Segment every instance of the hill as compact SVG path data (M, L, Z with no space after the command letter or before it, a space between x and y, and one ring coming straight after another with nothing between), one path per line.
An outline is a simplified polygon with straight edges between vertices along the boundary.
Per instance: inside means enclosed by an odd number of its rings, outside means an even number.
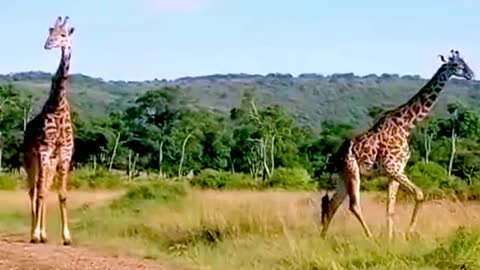
M389 74L360 76L350 73L325 76L317 74L302 74L296 77L289 74L252 75L248 74L222 74L194 77L185 77L174 80L126 81L106 81L80 74L74 74L71 78L72 88L70 94L72 106L80 115L91 118L101 118L111 111L122 109L147 90L170 86L180 86L182 91L194 100L195 105L205 108L226 111L239 104L245 89L253 88L259 103L268 104L280 104L286 107L300 122L317 127L324 119L349 123L357 126L366 124L369 120L368 109L373 106L391 108L405 102L420 89L427 80L418 76ZM445 104L452 102L460 102L480 111L480 83L476 81L469 82L453 79L447 85L435 109L435 113L446 113ZM37 71L0 75L0 84L10 84L36 97L38 106L43 103L50 85L51 74Z

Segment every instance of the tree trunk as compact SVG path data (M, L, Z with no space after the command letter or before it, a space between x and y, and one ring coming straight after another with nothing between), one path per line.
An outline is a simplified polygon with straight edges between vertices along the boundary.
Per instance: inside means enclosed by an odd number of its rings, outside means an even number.
M456 135L454 130L452 131L451 144L451 153L449 161L448 174L450 176L452 175L453 163L456 150Z
M3 139L2 132L0 132L0 143L2 144L0 148L0 172L4 171L3 170L3 165L2 167L3 161L3 146L4 144Z
M109 167L109 171L113 170L112 169L113 164L116 154L120 139L121 133L119 132L117 136L115 144L111 158Z
M431 152L432 146L433 136L431 135L425 134L424 139L425 157L425 163L428 164L429 162L429 157Z
M271 167L270 174L273 175L274 173L274 154L275 138L276 138L274 134L272 137L271 146Z
M192 133L189 133L186 137L182 144L182 147L181 158L178 170L178 177L181 177L182 168L185 157L185 152L186 144L188 140L192 135Z
M30 117L31 111L31 106L24 108L23 113L23 131L26 131L26 128Z
M159 143L159 162L158 166L159 171L158 173L160 178L163 178L162 166L163 158L163 151L164 141L163 141Z
M262 150L261 152L263 159L263 176L262 178L263 180L271 178L270 177L270 172L268 164L267 155L267 141L264 141L262 138L260 141L260 146Z
M97 166L97 161L95 153L93 156L93 171L96 172Z
M131 154L132 156L132 152L129 148L128 154L127 165L127 173L128 181L132 180L131 179L131 170L132 172L131 165L132 161Z
M231 157L231 154L229 157L229 161L231 169L231 173L234 174L235 173L235 169L233 161Z
M139 155L140 154L136 153L135 158L134 157L133 162L130 162L131 160L131 150L129 153L129 161L130 166L129 175L129 181L132 181L135 175L136 165Z

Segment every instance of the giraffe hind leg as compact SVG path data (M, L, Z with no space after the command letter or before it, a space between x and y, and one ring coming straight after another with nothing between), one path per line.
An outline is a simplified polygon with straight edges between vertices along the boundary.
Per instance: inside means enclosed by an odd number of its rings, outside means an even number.
M337 183L336 192L328 203L327 209L323 225L322 233L322 237L325 237L329 225L335 213L348 194L350 200L349 205L350 210L360 223L367 237L371 238L372 236L371 232L363 217L360 205L360 175L358 165L354 158L350 158L339 168L341 169L340 173L341 179Z
M372 238L372 234L370 230L363 217L360 202L360 174L358 164L353 158L348 161L346 165L343 173L345 180L347 193L349 197L349 209L354 215L360 223L363 229L365 234L368 238Z
M346 192L345 187L343 183L339 182L337 185L336 190L331 199L328 201L328 195L324 195L325 202L322 198L322 228L321 237L325 237L329 227L330 223L342 202L344 201L347 195Z
M26 153L24 159L24 167L27 174L27 178L29 189L29 193L28 191L30 201L31 219L31 226L30 231L31 243L38 243L40 238L35 237L34 234L36 226L37 218L39 214L38 203L38 190L37 186L39 174L39 164L38 155L30 153Z

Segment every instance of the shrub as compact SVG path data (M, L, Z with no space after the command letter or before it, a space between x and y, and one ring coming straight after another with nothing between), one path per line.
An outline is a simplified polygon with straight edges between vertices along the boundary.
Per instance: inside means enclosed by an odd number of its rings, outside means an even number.
M361 179L361 185L363 190L368 191L383 191L387 190L388 184L390 180L385 176L380 176L370 179L366 179L368 178Z
M172 183L162 181L162 182L139 184L132 187L127 191L127 193L120 198L112 202L111 207L112 208L116 209L134 206L136 204L142 202L149 201L153 201L161 203L166 203L178 200L183 197L187 194L186 186L182 183L178 182Z
M202 188L219 189L259 189L261 185L248 175L237 173L222 172L211 169L206 169L202 171L190 181L191 185Z
M18 187L19 179L13 176L4 174L0 174L0 190L14 190Z
M125 179L118 175L111 173L105 169L97 169L96 171L86 170L77 170L73 172L68 183L71 188L77 189L86 188L95 189L99 188L108 189L114 189L124 187L126 183Z
M206 169L201 171L198 175L193 178L190 182L193 186L204 188L220 189L224 188L229 180L228 174L211 169Z
M450 182L447 171L440 165L436 163L432 162L426 163L420 162L413 165L413 166L408 169L408 174L410 179L421 188L427 191L432 190L437 190L441 187L449 186Z
M261 184L259 181L255 181L250 175L239 173L229 173L230 180L227 183L226 188L229 189L241 189L256 190L261 189Z
M480 249L478 244L480 243L480 234L477 232L466 231L465 229L459 229L452 238L451 242L446 245L443 245L425 256L425 260L429 262L430 265L434 265L440 269L480 269L480 261L477 259L480 255Z
M285 189L292 190L312 190L316 188L316 183L312 179L309 174L305 169L301 168L278 168L270 178L265 182L265 186L269 187Z

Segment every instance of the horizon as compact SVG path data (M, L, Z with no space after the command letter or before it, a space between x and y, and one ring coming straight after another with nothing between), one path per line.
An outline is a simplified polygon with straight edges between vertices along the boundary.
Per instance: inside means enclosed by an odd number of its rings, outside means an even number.
M453 2L428 0L420 3L413 0L392 3L385 3L379 0L370 0L360 3L350 0L344 0L327 4L320 1L306 0L280 3L268 0L258 3L251 0L227 3L217 0L107 0L100 2L89 0L70 2L51 0L30 3L25 0L3 2L5 12L0 21L3 25L15 25L0 29L0 35L10 42L2 43L0 73L15 73L27 70L40 70L52 73L57 69L59 53L43 50L43 43L50 27L57 16L70 16L70 25L76 28L73 38L72 74L77 73L109 81L140 81L158 79L174 80L179 78L205 76L216 74L265 74L273 73L298 75L307 73L324 74L343 74L352 72L360 77L370 74L414 74L424 78L430 78L441 64L437 54L448 54L451 49L458 49L474 71L480 60L480 54L474 50L480 46L480 40L475 30L480 27L475 10L480 9L480 3L464 0Z
M215 76L239 75L250 76L260 76L265 77L272 74L279 75L289 75L295 78L300 78L301 75L308 75L323 76L325 79L334 75L344 75L351 74L356 77L361 78L374 75L375 76L380 77L383 75L388 75L397 76L401 78L409 76L412 77L417 77L422 80L428 80L432 77L424 77L419 74L409 74L387 73L380 73L359 74L352 72L333 73L325 74L309 72L297 74L286 73L282 73L274 72L262 74L248 73L243 72L237 73L223 73L207 74L191 76L186 76L178 77L170 79L164 78L153 78L141 80L133 80L111 79L106 79L101 77L95 76L89 74L78 72L80 73L70 73L69 76L79 75L101 80L105 82L117 82L121 81L128 82L140 82L153 81L157 80L160 81L165 80L169 82L172 82L188 78L199 78ZM21 74L34 73L43 73L52 76L54 72L50 72L41 70L32 70L28 71L22 71L6 73L0 73L0 76L9 76L9 77ZM465 80L458 78L452 78L458 80ZM472 81L478 81L475 77Z

